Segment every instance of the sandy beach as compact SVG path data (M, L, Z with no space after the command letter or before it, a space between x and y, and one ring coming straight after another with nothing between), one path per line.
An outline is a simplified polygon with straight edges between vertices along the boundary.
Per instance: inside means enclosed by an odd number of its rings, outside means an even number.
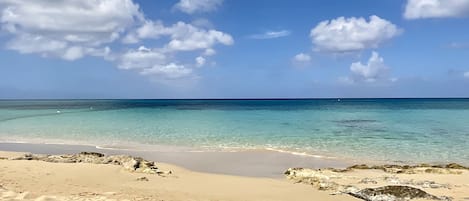
M33 158L26 158L24 152L1 151L0 156L0 200L7 200L176 200L326 200L363 200L344 193L344 189L351 187L361 189L385 186L407 186L422 190L440 200L456 200L463 201L469 199L469 173L467 169L449 168L410 168L403 171L398 167L394 168L375 169L360 167L348 170L340 169L310 169L304 168L289 169L283 177L275 178L244 176L198 172L170 164L158 162L154 163L163 174L149 174L137 171L129 171L123 166L112 164L97 164L82 162L68 163L47 162L34 156L56 159L75 155L26 155ZM426 198L417 198L413 200L429 200Z
M158 163L159 168L173 171L172 175L163 177L156 175L125 172L120 166L110 165L84 164L51 163L40 161L13 161L0 159L0 168L1 200L8 200L310 200L314 198L321 200L357 200L347 195L337 196L330 196L328 192L317 191L306 185L296 185L285 179L275 179L246 177L201 173L192 171L168 164ZM24 153L12 152L1 152L0 157L9 158L22 155ZM149 181L136 181L141 177L146 177Z

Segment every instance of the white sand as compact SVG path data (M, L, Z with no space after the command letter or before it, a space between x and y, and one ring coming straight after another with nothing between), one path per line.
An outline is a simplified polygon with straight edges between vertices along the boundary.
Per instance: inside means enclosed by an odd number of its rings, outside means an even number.
M111 165L51 163L39 161L22 161L0 160L0 195L1 200L182 200L254 200L258 201L267 200L320 200L324 201L333 200L340 200L344 201L356 199L346 195L333 196L326 192L315 190L311 186L300 184L295 184L285 179L274 179L233 176L203 173L195 172L167 164L159 164L159 168L165 170L172 170L174 174L168 177L138 173L131 173L123 170L121 166ZM0 152L0 157L11 157L20 153L6 152ZM147 177L149 181L137 181L136 179L143 176Z

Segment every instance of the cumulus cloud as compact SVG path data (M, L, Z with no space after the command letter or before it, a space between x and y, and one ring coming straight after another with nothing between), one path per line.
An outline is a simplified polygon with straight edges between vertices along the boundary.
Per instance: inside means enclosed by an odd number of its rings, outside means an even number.
M141 69L150 68L154 65L161 65L167 62L167 56L162 50L156 49L151 49L145 47L145 46L141 46L136 50L132 49L122 54L119 58L119 62L118 67L122 69Z
M18 51L21 53L38 53L44 56L57 56L69 60L74 60L87 55L95 56L95 53L104 48L103 45L115 41L123 32L134 24L138 20L143 18L142 14L139 10L139 6L130 0L110 0L96 1L92 0L74 1L38 1L30 0L24 1L5 0L0 1L1 15L0 21L2 29L13 36L11 40L7 43L7 48Z
M185 13L189 14L193 14L199 12L207 12L214 11L223 4L223 0L181 0L173 7Z
M212 29L208 30L201 29L188 24L182 22L178 22L172 27L173 31L171 35L171 40L167 46L170 50L183 51L188 51L200 49L207 49L213 46L218 43L225 45L233 45L234 41L231 35Z
M165 26L162 21L156 21L146 20L141 26L130 32L123 39L123 43L138 43L143 40L152 39L160 39L164 38L168 41L159 48L150 49L145 47L141 47L137 50L130 50L121 57L119 67L126 69L143 69L141 73L147 75L162 75L172 73L177 74L173 76L166 75L161 77L175 79L190 75L193 71L190 67L179 65L169 65L169 58L173 58L175 54L179 52L196 51L200 51L203 56L211 56L217 53L213 47L219 44L224 45L232 45L234 41L231 35L214 29L206 29L183 22L178 22L170 26ZM195 58L195 67L200 67L205 65L206 61L205 57L200 56Z
M283 37L289 36L291 33L291 31L287 30L281 30L279 31L268 31L260 34L256 34L249 36L249 38L254 39L271 39Z
M206 57L215 55L214 46L219 45L232 45L234 41L231 35L214 29L205 22L200 20L191 24L183 22L179 22L166 26L162 20L152 20L145 18L144 14L132 0L92 0L70 1L65 0L47 1L26 0L22 1L10 0L0 0L0 21L1 31L8 33L7 48L25 54L37 54L47 57L55 57L67 60L75 60L87 56L96 56L115 62L119 69L132 70L144 75L149 75L163 79L176 79L190 76L195 71L190 67L206 65ZM186 9L196 9L189 11L203 10L207 11L213 8L208 4L219 5L223 1L189 1L181 0L180 7ZM182 64L179 60L180 52L196 51L200 56L195 58L196 64ZM151 40L158 40L157 45L150 47L143 45ZM138 44L140 48L133 48L134 44ZM112 51L110 47L118 49Z
M209 48L205 50L203 54L206 56L212 56L216 54L216 51L213 49Z
M155 21L147 20L141 26L132 32L128 34L123 38L123 42L126 43L138 43L142 39L148 38L157 39L162 36L166 35L171 34L171 30L165 27L161 21Z
M178 65L174 63L168 63L170 64L162 65L155 65L150 68L146 68L139 72L143 75L149 75L156 76L160 77L164 79L176 79L186 77L191 75L193 70L182 65Z
M304 53L300 53L298 54L293 57L293 61L296 62L303 63L307 62L306 63L311 61L311 56Z
M80 58L83 57L84 53L83 48L79 46L74 46L67 49L62 57L63 59L68 60L75 60Z
M382 43L400 34L402 30L392 23L377 16L370 16L369 21L363 18L357 18L353 17L349 18L341 17L331 20L322 21L315 27L311 30L310 35L313 44L318 52L319 51L339 53L356 51L373 48L377 48Z
M191 51L201 49L211 49L215 44L232 45L234 42L232 36L226 33L212 29L207 30L182 22L178 22L170 26L164 26L161 21L147 21L135 31L129 34L124 38L124 42L131 43L136 43L143 39L157 39L163 36L168 36L170 40L165 47L169 51Z
M406 5L404 14L404 18L409 19L432 18L460 17L469 16L469 0L408 0Z
M118 67L121 69L138 71L140 74L145 75L156 77L160 79L169 80L181 78L191 76L193 70L183 65L174 63L169 61L168 55L163 50L159 49L151 49L141 45L138 49L134 50L132 49L123 54L119 58L119 62Z
M352 63L350 67L351 75L348 77L341 78L341 80L350 83L367 82L369 83L381 81L396 81L396 78L389 78L389 67L386 66L382 57L380 57L378 53L373 51L371 56L368 60L366 64L360 62L356 62Z

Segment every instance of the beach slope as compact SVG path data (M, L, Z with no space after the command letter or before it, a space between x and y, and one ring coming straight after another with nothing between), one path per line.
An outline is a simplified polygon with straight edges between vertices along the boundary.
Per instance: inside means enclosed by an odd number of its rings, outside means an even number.
M0 179L0 200L166 200L258 200L320 200L324 201L333 200L359 200L347 195L331 195L327 192L314 189L310 186L301 184L296 184L285 179L242 177L194 172L183 168L166 164L157 163L158 168L162 170L171 170L172 174L168 175L146 174L126 171L122 166L107 164L73 163L54 163L32 160L7 160L16 157L21 156L25 153L9 152L0 152Z

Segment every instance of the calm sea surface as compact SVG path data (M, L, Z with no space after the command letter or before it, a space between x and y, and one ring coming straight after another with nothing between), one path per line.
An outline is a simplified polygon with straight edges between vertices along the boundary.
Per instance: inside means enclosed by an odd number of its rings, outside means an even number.
M469 165L469 99L341 99L319 99L317 100L74 100L0 101L0 141L19 141L49 143L83 143L106 147L124 147L128 148L151 147L155 145L167 145L177 147L188 147L198 150L222 150L267 149L302 154L357 159L364 158L374 160L414 162L456 162Z

